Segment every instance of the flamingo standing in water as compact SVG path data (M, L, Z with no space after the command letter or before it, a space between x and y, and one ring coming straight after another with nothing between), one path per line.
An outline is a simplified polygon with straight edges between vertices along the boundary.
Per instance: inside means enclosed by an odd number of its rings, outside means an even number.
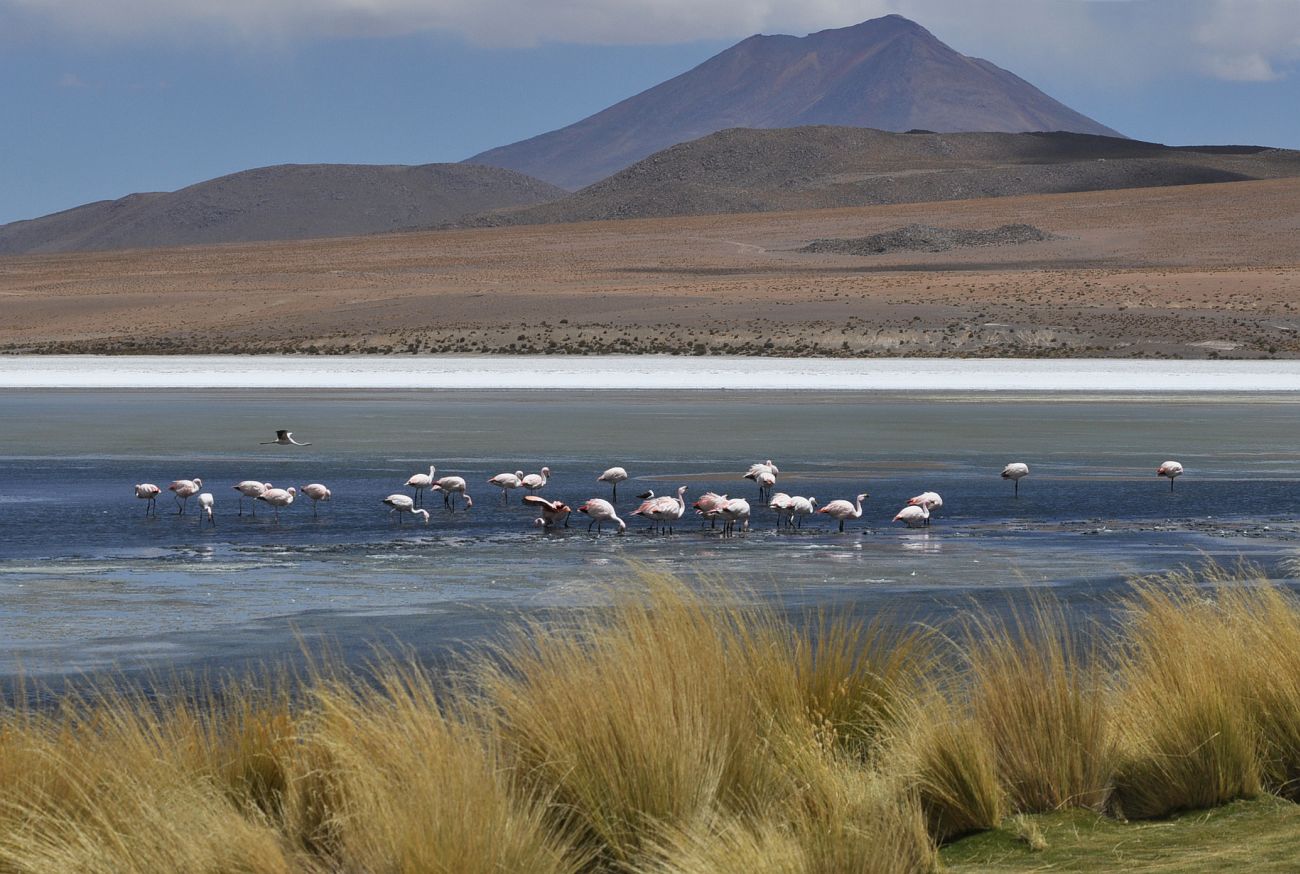
M522 486L532 494L546 485L551 472L549 467L543 466L540 471L540 473L527 475L522 478Z
M849 519L859 519L862 514L861 502L870 496L866 493L862 493L856 496L856 501L852 503L844 499L832 501L818 510L819 513L826 514L839 521L839 532L843 533L845 522Z
M633 513L658 523L660 529L667 527L668 533L673 533L672 524L682 518L685 512L686 504L684 497L687 487L683 486L679 488L676 496L663 496L647 500Z
M772 496L768 504L769 508L775 511L777 518L777 527L788 526L793 526L793 499L787 494L783 492Z
M591 530L592 525L596 525L598 534L602 531L605 521L611 521L617 524L619 533L622 534L626 529L626 523L617 515L613 505L603 499L591 498L577 509L592 519L587 530Z
M797 521L797 527L801 529L804 518L811 515L816 511L818 500L814 497L793 496L791 499L791 511L793 519Z
M279 522L279 508L292 506L298 490L292 486L287 489L273 488L266 491L256 498L273 506L277 523Z
M414 500L409 496L399 493L390 495L381 501L390 507L390 515L396 512L400 526L402 522L402 513L408 513L414 516L421 516L427 525L429 518L429 514L427 510L416 508Z
M929 524L930 512L929 507L925 504L909 504L898 512L892 521L902 521L910 528L924 527Z
M304 486L301 491L313 501L313 515L317 517L317 504L321 501L330 501L332 497L332 493L330 489L321 483L311 483Z
M598 482L609 482L612 486L612 496L613 500L617 501L617 487L618 483L626 481L629 477L626 469L620 466L615 466L604 471L597 479Z
M240 493L239 506L239 511L238 515L242 517L242 502L245 497L254 499L253 504L252 515L255 516L255 511L256 499L266 491L274 487L269 483L265 483L252 480L244 480L232 487L233 489Z
M550 501L539 496L530 494L523 497L524 506L533 506L539 508L542 517L536 519L534 524L548 529L559 527L562 521L564 527L568 528L568 519L572 509L562 501Z
M1170 460L1164 462L1157 470L1157 475L1169 478L1171 493L1174 488L1174 479L1183 474L1184 470L1183 465L1177 461Z
M465 501L464 509L472 508L473 500L467 493L467 483L464 478L457 476L449 476L438 479L432 486L430 490L443 492L444 506L453 511L455 494L459 493Z
M201 528L203 521L203 516L205 515L210 524L215 528L214 512L214 497L211 493L205 492L198 494L197 499L200 513L199 524Z
M1015 485L1014 497L1018 497L1018 488L1019 480L1029 475L1029 468L1027 464L1019 462L1014 462L1006 465L1001 474L1002 479L1012 479Z
M141 483L134 486L135 492L135 496L139 499L146 501L146 518L150 513L151 510L156 517L156 498L161 493L161 489L155 484L149 483Z
M430 465L429 474L416 474L411 476L406 482L406 486L411 488L415 491L414 502L414 506L419 506L422 501L423 491L433 485L436 472L436 466Z
M922 507L927 511L924 519L924 523L927 528L930 524L931 512L943 506L943 501L941 496L936 492L928 491L909 499L908 505Z
M711 527L716 527L716 520L720 511L729 501L728 496L709 491L702 495L693 504L696 513L711 523Z
M780 472L777 467L769 458L766 462L752 464L745 475L746 479L754 480L759 486L759 496L760 500L765 498L776 481L776 475Z
M729 500L725 507L720 509L718 514L724 521L723 537L734 535L736 522L741 521L741 531L747 531L749 527L749 521L751 513L751 508L747 500L740 498Z
M168 486L168 490L174 492L176 501L178 505L178 515L183 515L189 498L199 493L202 486L202 479L196 477L189 480L175 480Z
M501 491L502 502L505 503L508 499L508 494L509 490L519 488L523 486L523 479L524 475L522 471L517 471L513 473L504 472L498 474L486 481L488 485L493 485L499 487Z

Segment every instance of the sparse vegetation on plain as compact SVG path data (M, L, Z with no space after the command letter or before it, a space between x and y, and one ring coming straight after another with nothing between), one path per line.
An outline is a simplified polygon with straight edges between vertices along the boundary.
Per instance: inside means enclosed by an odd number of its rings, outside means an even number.
M1137 582L1116 629L1080 628L1050 600L1019 606L1008 620L979 615L955 630L821 614L800 623L717 587L695 592L671 578L638 572L614 609L567 617L560 625L525 625L452 678L401 658L382 658L367 672L318 669L301 679L250 678L211 689L139 692L110 683L36 707L18 693L0 716L0 872L632 872L636 874L904 872L936 870L1105 869L1125 861L1175 871L1185 844L1189 870L1209 870L1215 846L1239 863L1253 859L1233 824L1251 836L1263 864L1296 863L1297 780L1300 769L1300 599L1248 569L1210 568ZM1142 824L1181 811L1208 809L1209 813Z

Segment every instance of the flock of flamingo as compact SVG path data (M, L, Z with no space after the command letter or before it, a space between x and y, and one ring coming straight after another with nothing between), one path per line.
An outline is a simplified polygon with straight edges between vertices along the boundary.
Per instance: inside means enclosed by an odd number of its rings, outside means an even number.
M847 521L861 518L867 493L859 493L853 500L837 499L819 507L817 498L774 492L780 469L770 460L751 465L743 477L758 484L758 499L776 514L777 526L801 529L805 518L818 512L838 522L838 531L843 532ZM437 477L437 468L431 465L428 472L412 475L405 484L413 494L393 493L382 499L400 524L404 515L419 517L427 524L431 514L422 506L425 491L441 493L445 509L454 512L458 495L464 510L474 507L465 478L458 476ZM549 483L551 470L545 466L537 473L505 472L485 481L501 490L501 502L508 502L511 490L524 489L523 503L539 512L532 524L548 530L568 526L573 507L561 500L550 500L536 493ZM243 516L245 498L252 499L253 516L258 500L272 506L278 522L280 510L293 504L300 493L312 500L314 516L319 502L332 500L331 489L320 483L283 489L255 480L246 480L232 486L239 495L239 515ZM707 491L691 505L697 515L714 527L721 520L724 537L749 529L752 509L748 499L731 497ZM686 486L680 486L674 495L657 496L651 491L638 495L639 505L630 514L649 521L652 529L670 534L687 513ZM616 510L618 484L630 479L627 470L622 466L608 468L595 479L612 487L611 500L593 497L575 509L589 518L588 529L600 533L608 522L622 534L628 527ZM166 488L174 494L179 516L185 514L189 498L196 497L199 509L199 523L215 525L213 493L202 491L203 481L197 478L175 480ZM912 527L928 527L933 513L944 505L938 492L928 491L911 498L891 520ZM135 485L136 497L146 501L146 515L157 515L156 501L163 490L151 482ZM1005 465L1000 477L1014 483L1014 495L1018 497L1019 481L1029 475L1029 466L1021 461ZM1166 461L1156 470L1158 476L1169 478L1171 490L1184 468L1178 461ZM311 445L294 443L289 432L280 432L282 445Z

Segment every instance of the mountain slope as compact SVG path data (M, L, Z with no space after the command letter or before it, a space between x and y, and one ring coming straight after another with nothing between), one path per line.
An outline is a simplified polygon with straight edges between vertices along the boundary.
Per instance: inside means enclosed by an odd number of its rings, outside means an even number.
M820 126L774 130L731 129L664 150L560 201L491 213L466 221L478 225L528 224L826 208L1208 183L1300 176L1300 152L1256 147L1172 147L1126 139L1067 133L893 133L861 128Z
M246 171L210 180L170 193L133 194L117 200L92 203L36 219L0 225L0 254L41 253L300 239L364 234L441 225L474 213L506 207L540 203L568 193L551 185L509 170L465 164L432 164L417 166L350 165L283 165Z
M847 125L901 131L919 128L942 132L1059 130L1118 136L1114 131L1066 107L1013 74L986 61L959 54L912 21L893 14L848 28L826 30L806 36L752 36L687 72L565 128L475 155L469 162L511 168L573 190L593 183L657 151L728 128L779 128L809 125Z

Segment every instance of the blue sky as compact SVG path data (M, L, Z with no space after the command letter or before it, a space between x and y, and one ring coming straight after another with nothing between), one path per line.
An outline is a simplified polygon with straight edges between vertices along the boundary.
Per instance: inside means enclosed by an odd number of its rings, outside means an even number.
M241 169L286 162L418 163L459 160L481 150L559 127L687 69L753 32L804 33L897 11L915 19L958 50L987 58L1026 78L1053 96L1127 135L1173 143L1259 143L1300 148L1300 0L623 0L79 0L0 0L0 224L134 191L168 190Z

